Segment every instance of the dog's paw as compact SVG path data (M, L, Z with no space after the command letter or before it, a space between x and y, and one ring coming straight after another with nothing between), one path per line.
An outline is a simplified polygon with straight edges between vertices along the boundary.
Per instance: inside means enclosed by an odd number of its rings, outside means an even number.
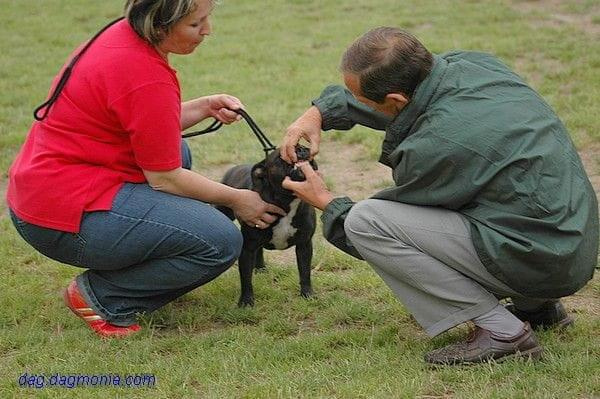
M238 302L238 307L253 307L254 305L254 298L251 296L247 297L240 297L240 298Z
M262 265L256 265L254 268L254 272L257 273L263 273L267 272L267 269L265 265L264 264Z
M311 287L307 288L302 288L300 292L300 295L304 298L310 298L314 297L314 293Z

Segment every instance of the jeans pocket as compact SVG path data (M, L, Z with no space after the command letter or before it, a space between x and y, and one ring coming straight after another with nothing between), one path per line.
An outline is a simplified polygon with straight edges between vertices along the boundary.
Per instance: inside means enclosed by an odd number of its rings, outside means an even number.
M77 266L81 266L81 260L83 256L85 241L78 233L70 233L34 225L24 221L11 214L16 229L25 241L42 254L57 261L71 265Z

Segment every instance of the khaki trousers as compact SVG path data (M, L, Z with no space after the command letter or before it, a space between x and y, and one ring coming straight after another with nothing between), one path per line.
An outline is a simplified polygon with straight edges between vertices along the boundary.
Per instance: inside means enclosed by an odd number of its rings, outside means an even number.
M411 205L385 200L369 199L357 203L351 210L346 219L344 228L348 238L365 260L370 264L429 335L434 336L464 322L487 313L498 305L498 299L510 297L518 308L524 310L535 309L548 300L523 297L488 272L479 259L470 237L470 223L460 213L441 208Z

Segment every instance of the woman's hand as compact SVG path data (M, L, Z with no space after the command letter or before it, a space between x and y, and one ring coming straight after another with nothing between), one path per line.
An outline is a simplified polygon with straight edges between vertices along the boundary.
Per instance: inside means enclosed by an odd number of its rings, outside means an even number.
M295 165L300 168L307 180L300 182L293 181L288 177L285 178L282 184L283 188L293 191L298 198L323 211L327 205L335 198L329 191L320 175L312 168L308 162L300 162Z
M231 207L237 217L250 226L262 229L266 228L278 218L272 214L274 214L285 216L286 212L277 206L263 201L258 193L250 190L240 189Z
M241 117L238 113L231 111L243 108L245 108L238 98L225 94L218 94L205 97L207 100L207 110L209 115L225 124L229 124L241 119Z
M182 103L181 116L181 126L183 131L207 118L212 117L225 124L229 124L241 119L240 115L232 110L242 109L244 106L240 100L233 96L225 94L218 94L198 98L191 100Z
M263 229L267 227L278 218L274 214L285 216L286 212L277 206L263 201L258 193L244 189L237 189L209 179L196 172L179 167L173 170L156 172L144 170L144 175L153 189L218 205L222 205L232 209L238 218L243 222L253 227Z
M295 151L295 147L302 137L310 143L310 160L318 153L321 136L322 117L317 107L311 106L307 111L288 127L280 149L281 158L288 163L292 164L298 161Z

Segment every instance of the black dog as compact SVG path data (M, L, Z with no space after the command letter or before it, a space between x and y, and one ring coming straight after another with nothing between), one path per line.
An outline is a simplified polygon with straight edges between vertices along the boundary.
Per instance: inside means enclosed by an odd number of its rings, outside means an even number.
M310 277L313 251L312 239L316 226L316 220L315 211L313 207L297 198L291 191L282 188L282 183L285 177L289 175L292 180L299 181L306 179L300 170L282 160L278 149L272 152L262 161L254 165L239 165L232 168L227 171L221 182L235 188L250 189L257 192L265 202L274 204L286 211L287 215L278 219L266 229L251 227L240 221L243 238L243 248L238 262L241 282L241 295L238 302L238 306L254 306L254 297L252 283L253 268L264 268L263 248L283 250L295 245L296 258L300 279L300 292L303 297L309 297L313 294ZM296 153L299 160L308 160L309 150L302 146L297 146ZM235 218L233 211L229 208L223 207L217 207L231 219ZM309 161L314 170L318 168L314 161Z

